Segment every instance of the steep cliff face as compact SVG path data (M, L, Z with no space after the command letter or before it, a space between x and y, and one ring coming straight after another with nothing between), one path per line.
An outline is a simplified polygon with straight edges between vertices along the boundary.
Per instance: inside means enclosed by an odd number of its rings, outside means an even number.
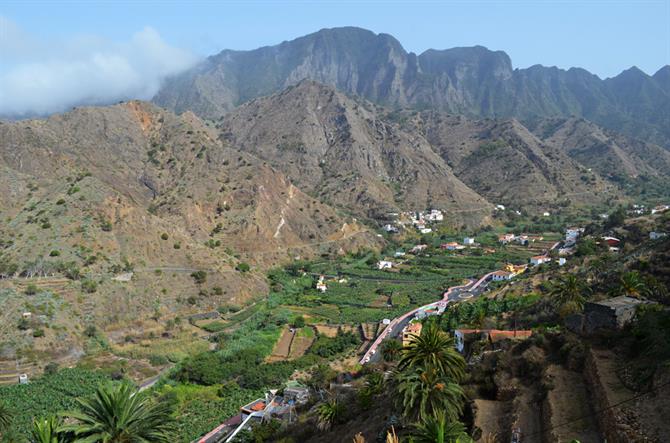
M346 27L323 30L291 41L250 51L224 51L207 59L191 70L169 81L154 98L154 102L180 113L189 109L206 118L216 118L249 100L279 91L304 79L310 79L332 86L345 93L359 95L380 104L421 109L429 108L456 113L480 116L513 117L525 120L541 117L581 116L607 127L670 147L670 93L668 67L664 67L651 77L634 67L611 79L603 80L583 69L575 68L567 70L537 65L526 69L513 69L509 56L501 51L492 51L480 46L426 51L419 55L407 52L396 39L386 34L377 34L360 28Z
M431 207L446 209L451 221L460 223L479 224L491 213L492 205L456 177L450 168L420 133L406 131L381 117L373 104L363 101L355 101L329 87L310 81L304 81L274 96L255 100L226 115L219 127L226 141L265 160L290 177L300 187L309 193L354 213L372 217L385 212L410 209L419 210Z

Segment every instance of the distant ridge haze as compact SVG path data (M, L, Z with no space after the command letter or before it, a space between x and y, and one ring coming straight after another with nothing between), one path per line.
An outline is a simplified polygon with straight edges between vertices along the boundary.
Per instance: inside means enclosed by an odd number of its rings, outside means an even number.
M334 87L343 92L360 96L386 106L436 110L479 117L514 117L523 120L551 117L583 117L605 127L666 146L670 146L670 66L664 66L651 76L633 67L612 78L602 79L581 68L562 69L537 65L522 69L514 69L510 58L504 51L492 51L482 46L462 47L441 50L429 49L418 55L406 51L398 40L388 34L378 34L356 27L326 29L289 41L248 51L225 50L208 58L193 68L168 80L154 98L155 103L178 112L190 110L206 118L216 119L249 100L279 91L304 79L311 79Z

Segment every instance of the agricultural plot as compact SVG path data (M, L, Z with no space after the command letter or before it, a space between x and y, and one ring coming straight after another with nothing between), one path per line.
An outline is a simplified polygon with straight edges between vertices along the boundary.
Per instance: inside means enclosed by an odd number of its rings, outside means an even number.
M76 398L93 395L98 386L110 381L102 373L78 369L64 369L55 374L39 378L26 385L17 385L5 387L0 387L0 397L8 408L13 414L11 431L16 435L8 435L8 441L28 441L32 424L33 418L46 417L62 411L74 409L77 405Z
M282 333L279 339L275 345L271 354L267 359L268 362L279 361L288 359L291 348L291 344L293 341L296 334L295 330L293 328L285 327L282 331Z
M436 236L429 243L429 248L419 254L405 256L403 265L397 265L392 271L380 270L375 267L376 260L385 256L375 256L371 253L361 257L344 257L337 260L308 265L310 273L305 275L299 270L279 270L272 273L273 289L270 299L297 314L312 318L315 323L346 324L377 323L385 318L394 318L412 308L438 300L447 288L503 267L507 263L525 263L535 252L527 248L500 247L496 243L494 252L485 254L481 248L470 248L460 251L444 251L439 246L444 240ZM323 292L315 290L315 282L318 275L326 276L327 291ZM397 250L410 250L413 244L395 245L386 252ZM493 242L497 237L491 232L484 240Z
M313 342L315 338L315 333L313 327L304 327L299 329L294 338L290 350L289 355L289 359L295 359L300 357L304 355L307 351Z

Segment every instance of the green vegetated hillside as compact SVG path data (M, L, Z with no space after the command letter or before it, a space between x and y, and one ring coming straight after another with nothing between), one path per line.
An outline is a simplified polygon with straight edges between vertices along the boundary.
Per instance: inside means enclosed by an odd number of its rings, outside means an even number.
M425 320L421 340L404 349L396 338L383 341L379 361L361 366L358 361L373 328L384 318L392 318L418 306L440 299L445 288L510 263L518 265L562 236L562 230L578 217L506 220L506 226L461 232L447 226L425 235L410 234L390 238L384 251L363 251L334 259L302 260L269 272L269 297L250 306L220 305L220 318L173 322L164 328L175 339L187 331L199 331L210 345L178 355L174 345L162 351L157 341L147 347L145 357L160 368L172 360L177 363L145 395L148 401L168 405L174 416L172 440L190 441L238 413L239 407L294 378L315 389L326 388L344 373L353 378L350 387L324 393L297 410L300 419L292 424L271 421L244 432L242 441L350 441L371 441L388 432L398 434L400 441L431 435L442 427L461 439L510 438L512 429L519 428L528 435L538 435L550 426L577 419L576 424L550 430L552 438L597 441L614 432L624 432L632 439L643 436L662 440L668 435L662 417L670 345L667 341L668 265L669 239L650 240L648 232L670 230L668 214L625 219L621 209L606 220L581 218L586 230L567 266L545 265L529 270L507 283L494 283L487 294L449 308L443 316ZM11 419L20 426L19 435L28 435L29 418L76 407L71 397L89 397L96 386L134 375L139 369L131 364L143 347L132 336L122 349L107 345L99 331L91 331L91 341L97 341L99 348L89 347L89 356L81 361L82 368L108 361L102 372L63 370L41 378L29 385L0 388L10 411L34 388L52 393L38 403L25 403L22 412ZM622 293L660 303L640 309L631 324L621 330L582 337L567 327L588 301L605 300ZM456 328L531 330L528 340L472 341L462 357L454 351L451 335ZM529 246L501 245L496 239L501 232L540 232L545 242ZM407 251L417 244L427 244L427 249L398 258L392 271L377 271L376 262L399 251ZM475 236L478 246L460 251L442 251L440 244L459 239L466 233ZM603 234L615 234L622 242L620 252L613 255L599 241ZM593 412L615 400L624 401L617 414L602 416ZM314 289L319 275L325 276L326 293ZM74 393L67 390L72 378L84 380ZM643 407L629 399L648 394ZM290 346L284 350L285 337L293 337Z

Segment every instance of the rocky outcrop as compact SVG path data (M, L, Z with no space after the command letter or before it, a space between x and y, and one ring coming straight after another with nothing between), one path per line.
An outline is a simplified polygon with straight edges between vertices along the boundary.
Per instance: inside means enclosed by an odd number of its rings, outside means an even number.
M509 56L501 51L492 51L480 46L425 51L419 55L407 52L397 40L388 34L377 34L359 27L326 29L277 45L249 51L225 50L207 59L189 71L170 80L154 98L154 102L179 112L192 110L202 116L213 119L254 98L271 94L306 79L318 81L332 86L345 93L358 95L381 104L403 107L428 108L468 115L526 118L580 116L615 130L670 146L670 94L667 87L667 67L651 77L634 67L613 78L603 80L583 69L574 68L567 70L536 65L526 69L513 69Z

